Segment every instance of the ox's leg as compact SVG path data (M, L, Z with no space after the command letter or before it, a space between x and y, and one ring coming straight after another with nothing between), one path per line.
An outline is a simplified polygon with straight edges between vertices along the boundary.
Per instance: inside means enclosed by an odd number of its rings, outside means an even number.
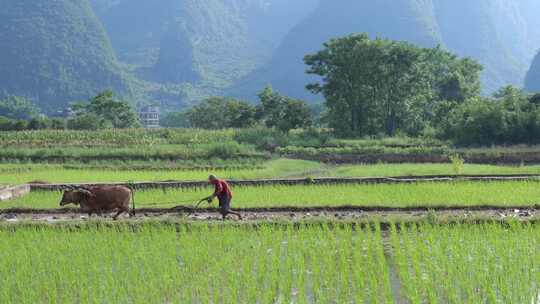
M120 208L116 214L116 215L113 216L113 220L117 220L118 216L125 212L126 212L130 211L125 209L126 208Z

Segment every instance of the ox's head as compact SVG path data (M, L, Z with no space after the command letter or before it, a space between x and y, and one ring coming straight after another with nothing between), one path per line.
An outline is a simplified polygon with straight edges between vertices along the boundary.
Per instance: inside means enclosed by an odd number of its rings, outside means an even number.
M64 191L62 198L60 202L60 206L64 206L70 204L77 204L75 205L82 204L80 203L86 201L90 198L94 196L95 195L88 190L84 189L68 189Z

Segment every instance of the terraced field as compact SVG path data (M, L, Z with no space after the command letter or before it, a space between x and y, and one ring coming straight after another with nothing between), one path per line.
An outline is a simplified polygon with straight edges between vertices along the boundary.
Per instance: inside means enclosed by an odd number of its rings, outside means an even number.
M540 165L527 165L523 158L534 160L537 147L474 149L453 149L442 143L424 143L420 140L402 139L324 141L295 131L286 138L270 130L232 130L216 131L163 129L86 132L70 131L4 132L0 136L0 184L47 183L120 183L172 181L205 181L209 174L241 181L233 185L234 198L232 206L244 215L244 221L221 221L214 204L194 209L193 204L213 191L204 183L190 183L176 189L152 183L150 188L134 190L137 216L113 221L109 216L88 218L75 206L60 210L61 191L35 190L23 197L0 203L0 303L532 303L540 303ZM280 153L326 157L329 151L339 160L344 155L361 160L367 152L374 161L370 164L345 164L280 158ZM436 159L448 163L381 163L376 159L397 156L406 160ZM501 160L514 166L464 163L464 158L447 153L459 152L476 160ZM278 179L295 179L294 181L243 183L244 179ZM396 177L351 182L343 179L352 177ZM464 175L498 175L506 178L473 179ZM410 177L449 176L443 179L410 179ZM335 178L330 182L320 182L316 177Z

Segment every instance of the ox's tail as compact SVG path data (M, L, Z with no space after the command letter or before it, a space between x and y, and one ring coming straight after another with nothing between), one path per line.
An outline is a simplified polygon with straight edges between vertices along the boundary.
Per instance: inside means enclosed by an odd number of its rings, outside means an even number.
M136 214L135 197L135 195L133 189L131 189L132 206L132 210L131 212L132 216L135 216Z
M129 183L131 184L127 187L130 189L131 193L131 198L132 208L130 214L131 216L135 216L136 214L135 198L135 194L134 187L133 183Z

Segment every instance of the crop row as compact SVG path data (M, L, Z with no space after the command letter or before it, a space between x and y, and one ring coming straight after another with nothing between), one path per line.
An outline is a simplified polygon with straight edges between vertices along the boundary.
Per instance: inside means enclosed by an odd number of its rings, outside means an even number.
M32 146L36 147L49 146L124 146L128 145L137 146L172 144L202 144L216 142L223 140L231 140L236 132L233 130L211 131L207 130L191 129L157 129L153 130L143 129L131 129L115 130L84 131L66 130L48 130L5 132L0 132L0 143L4 146Z
M100 165L20 164L0 164L0 183L11 184L20 184L38 180L53 183L113 182L144 181L160 181L175 180L179 181L194 180L205 180L209 174L213 173L223 178L232 179L249 179L295 177L360 177L395 176L456 175L455 167L451 164L389 164L357 165L327 166L320 163L300 160L279 159L268 161L260 161L244 159L242 162L230 160L222 161L216 161L207 160L210 164L203 167L195 162L183 163L167 163L159 162L146 165L138 164L129 165L112 163L104 166ZM473 175L502 175L525 174L540 174L540 166L505 166L466 164L461 168L459 173Z
M232 208L269 207L327 207L346 206L369 207L428 207L483 206L520 206L531 207L537 205L540 201L540 181L459 182L427 182L407 184L365 184L355 185L349 184L327 185L301 185L245 186L233 188L234 195ZM137 207L173 207L179 205L190 206L202 198L211 194L213 190L209 187L197 188L143 190L135 192L135 199ZM1 208L58 208L61 192L41 191L33 191L28 195L11 201L0 203Z
M417 226L399 232L393 228L389 234L381 232L377 224L368 229L354 229L350 226L338 227L330 225L277 226L265 224L256 227L220 225L171 225L148 224L135 227L90 225L77 228L30 226L16 228L9 226L0 229L0 303L403 303L536 303L540 288L540 228L536 226L513 224L508 227L492 224L477 226Z
M222 142L202 144L165 145L147 146L149 145L121 147L61 147L39 148L17 147L8 147L0 149L0 160L3 162L59 162L79 162L100 161L104 162L120 160L127 161L170 161L200 159L210 160L214 158L223 159L246 158L268 158L266 154L256 151L250 146L232 141L230 142Z
M306 175L313 170L320 170L322 166L318 163L298 160L279 159L268 161L251 161L245 160L240 163L231 160L224 162L213 162L214 166L210 167L197 167L193 163L183 168L174 167L175 164L157 163L157 167L164 166L159 169L131 169L120 166L96 167L90 167L71 165L43 164L0 164L0 184L21 184L33 181L44 181L52 183L115 182L142 181L192 180L206 180L209 174L215 174L223 178L246 179L282 177L292 175Z

